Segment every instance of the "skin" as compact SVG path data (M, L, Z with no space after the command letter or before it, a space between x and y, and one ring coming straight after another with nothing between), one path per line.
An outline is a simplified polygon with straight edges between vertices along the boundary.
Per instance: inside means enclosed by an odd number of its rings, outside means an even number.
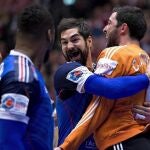
M90 69L92 68L92 60L91 55L92 41L92 37L90 36L85 40L80 34L78 31L78 28L72 28L67 30L66 30L61 33L61 43L62 51L67 61L77 61L86 66Z
M76 28L72 28L74 29L69 29L64 31L63 33L62 31L61 38L61 43L63 54L67 56L65 57L69 57L67 58L72 61L78 60L81 60L81 54L86 52L86 47L87 47L82 36L78 33L78 29ZM71 52L76 51L76 54L73 56L72 56L74 53ZM72 53L72 55L70 54Z
M40 70L42 64L44 60L45 55L47 51L48 46L51 41L52 33L51 35L50 28L47 32L47 36L46 34L45 37L43 37L37 41L31 38L26 37L26 36L21 33L17 33L17 35L15 49L19 52L23 53L29 57ZM48 40L47 38L48 36Z
M104 28L103 31L105 34L105 35L107 42L107 47L117 46L119 42L119 38L118 40L119 34L119 28L117 26L116 13L113 13L110 17L107 24Z
M150 122L150 102L144 102L144 105L143 106L137 105L136 104L133 108L133 111L137 113L145 116L145 119L144 120L148 122Z
M117 26L117 20L116 18L117 14L115 11L114 14L113 12L109 18L107 25L104 27L103 31L105 34L107 42L107 47L114 46L131 44L135 44L140 46L139 41L137 41L137 40L130 37L128 25L125 23L123 23L119 26Z

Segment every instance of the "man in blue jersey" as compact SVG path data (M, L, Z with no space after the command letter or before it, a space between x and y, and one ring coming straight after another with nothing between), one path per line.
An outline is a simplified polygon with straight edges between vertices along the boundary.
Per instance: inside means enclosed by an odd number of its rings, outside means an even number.
M10 51L10 53L3 61L0 66L0 96L1 100L0 109L0 149L3 150L43 150L53 150L53 128L52 109L49 95L47 90L42 76L39 70L48 49L52 43L54 29L53 26L53 21L50 13L46 9L42 7L37 5L33 5L23 10L23 11L18 17L17 23L18 27L16 38L16 42L15 49Z
M87 68L93 71L92 64L91 53L90 51L92 47L92 39L88 25L82 20L70 18L71 19L63 19L60 23L58 27L58 37L64 56L68 62L62 65L56 72L54 80L57 97L56 101L56 105L58 117L58 121L59 135L58 145L62 144L66 137L76 125L89 104L89 103L92 98L91 94L102 95L106 97L112 98L116 98L130 95L135 93L132 90L137 90L136 83L142 79L130 79L134 77L129 77L117 79L108 79L92 74ZM97 149L94 141L92 135L78 148L81 150L92 150ZM84 81L80 85L76 83L80 80ZM84 83L84 89L80 89ZM126 88L130 86L134 88L132 89ZM63 78L68 74L67 79ZM119 84L119 90L117 88ZM124 90L120 90L124 87ZM133 84L131 85L131 80ZM83 93L78 92L82 91ZM137 86L141 87L141 85ZM132 91L126 91L130 90ZM88 66L86 67L83 66Z

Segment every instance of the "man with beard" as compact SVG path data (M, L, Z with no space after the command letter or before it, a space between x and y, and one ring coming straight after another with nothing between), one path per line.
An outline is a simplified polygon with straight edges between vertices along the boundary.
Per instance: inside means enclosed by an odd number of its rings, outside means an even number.
M39 70L44 58L47 51L52 41L54 35L52 34L54 30L53 24L53 20L50 13L46 9L41 6L37 5L33 5L23 10L23 13L19 14L17 22L18 28L16 35L16 42L15 49L10 51L10 54L5 58L1 64L0 69L0 96L1 100L0 111L0 150L29 150L33 149L38 150L53 150L53 127L52 108L49 95L45 85L44 80Z
M54 82L57 95L56 106L58 115L58 119L59 137L58 145L62 144L66 136L72 131L73 133L76 132L76 129L72 130L78 122L86 108L90 102L92 97L89 93L104 96L108 98L117 98L125 96L124 89L122 94L119 93L123 85L119 84L120 87L119 90L115 89L118 87L117 79L114 83L113 81L114 79L109 80L94 74L88 71L87 68L82 66L78 63L72 61L77 61L84 65L88 66L88 68L92 68L90 48L92 47L92 39L90 35L89 28L83 21L74 19L63 19L58 27L58 39L60 40L63 53L68 63L62 65L58 70L55 75ZM90 125L82 127L87 131L86 137L81 133L83 136L78 139L73 138L73 140L71 141L67 139L66 143L60 146L63 149L77 149L80 144L79 149L96 149L93 139L90 137L86 139L92 132L88 135ZM83 117L83 122L79 122L76 128L78 134L78 127L84 123L94 115L94 111L98 106L107 108L107 105L99 106L99 97L94 96L94 97L85 114ZM103 114L97 117L94 121L101 122L100 117L103 119L106 114L102 112ZM115 69L111 65L109 69ZM108 100L112 104L114 101ZM132 88L133 88L133 86L129 86ZM85 140L84 144L82 142ZM83 56L85 56L83 60ZM74 91L77 90L78 92ZM109 112L109 106L108 109Z

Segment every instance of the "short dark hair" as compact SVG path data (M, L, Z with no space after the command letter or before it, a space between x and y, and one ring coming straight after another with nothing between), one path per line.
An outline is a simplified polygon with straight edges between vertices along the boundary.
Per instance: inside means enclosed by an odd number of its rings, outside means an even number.
M113 10L113 12L117 12L117 14L116 18L118 22L118 25L116 26L119 26L124 23L126 23L128 25L131 38L134 38L140 41L144 36L145 33L147 29L146 21L144 15L144 14L141 9L137 7L128 6L125 6L121 7L115 7Z
M35 4L37 5L32 5L26 8L18 15L17 24L18 28L18 32L22 33L23 34L32 36L32 38L38 39L43 37L43 36L47 35L48 28L49 29L54 30L54 26L53 19L50 13L47 9L42 6Z
M57 29L58 35L58 41L60 41L61 35L62 32L69 29L74 28L78 28L79 34L86 40L91 34L90 28L86 22L82 19L80 18L81 19L71 18L63 18L60 22Z

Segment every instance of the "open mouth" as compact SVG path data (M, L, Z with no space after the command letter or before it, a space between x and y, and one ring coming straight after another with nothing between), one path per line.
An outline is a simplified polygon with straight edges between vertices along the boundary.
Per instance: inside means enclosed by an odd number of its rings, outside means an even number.
M81 51L79 49L75 49L73 50L69 50L67 53L68 58L72 61L77 61L81 59Z

